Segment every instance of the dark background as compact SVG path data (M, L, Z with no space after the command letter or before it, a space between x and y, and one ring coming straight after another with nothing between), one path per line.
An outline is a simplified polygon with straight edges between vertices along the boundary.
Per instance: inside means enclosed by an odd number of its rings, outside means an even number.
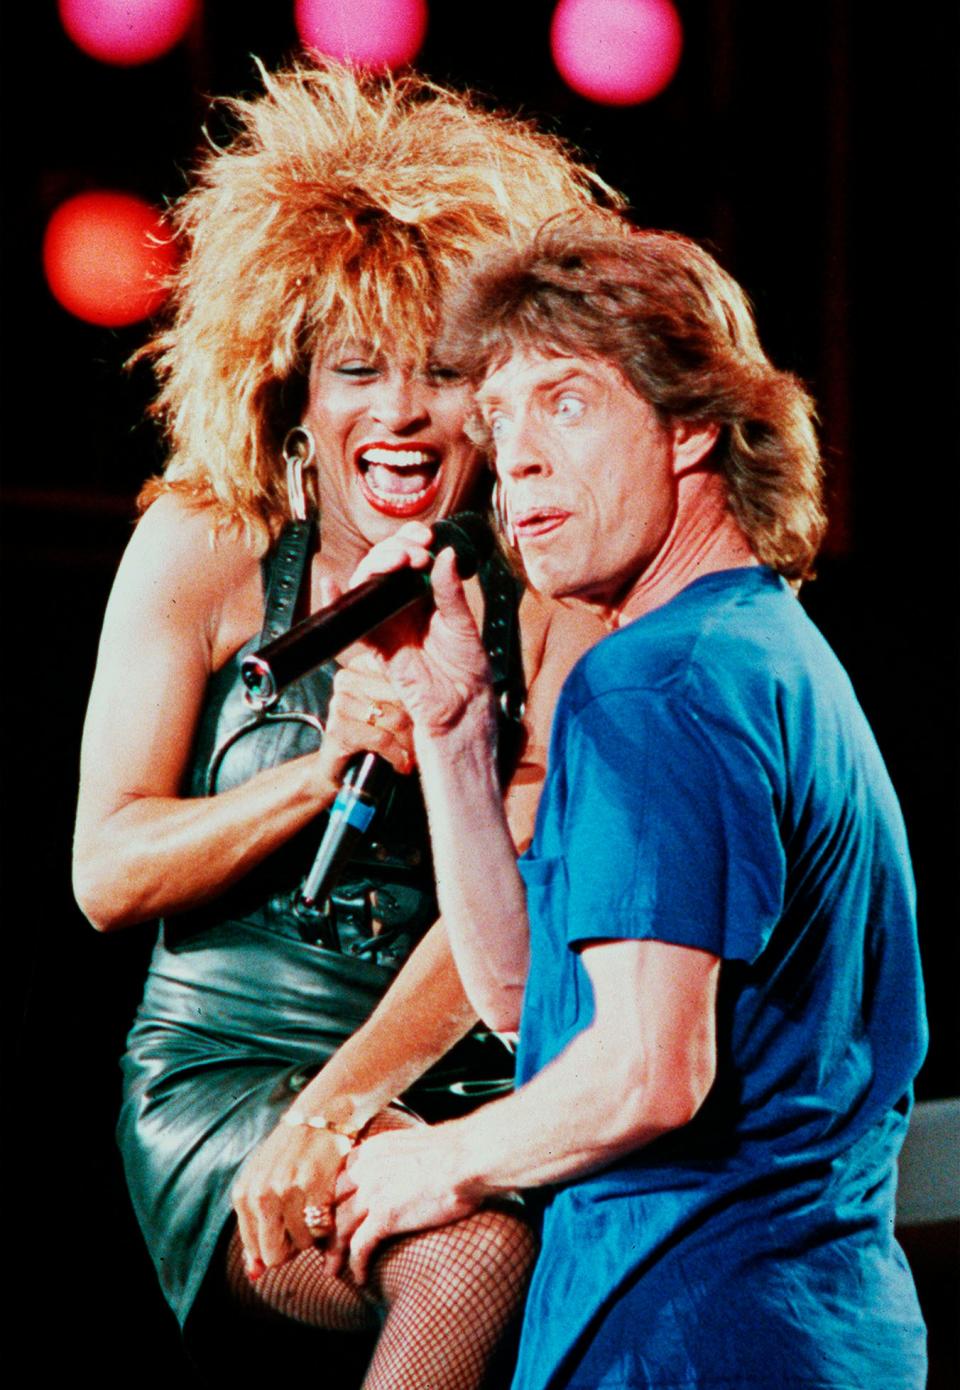
M786 5L757 0L690 0L679 4L687 41L679 73L665 93L644 107L600 108L570 93L552 68L547 43L551 0L433 0L431 27L417 65L436 79L475 87L570 138L631 201L642 224L674 228L706 241L754 298L762 338L776 362L801 374L820 403L835 522L819 576L803 599L850 671L903 801L915 862L933 1042L916 1090L922 1099L956 1095L958 785L957 566L957 21L950 3L890 10L849 0ZM70 894L69 856L80 730L104 601L132 522L135 491L163 459L160 444L142 418L151 385L146 370L122 371L146 329L102 330L73 319L48 294L38 260L44 224L60 200L90 187L125 188L157 203L182 191L212 94L256 91L253 53L271 67L297 52L289 5L210 1L190 41L155 63L126 70L95 63L69 44L51 0L4 20L4 621L4 947L15 1006L6 1012L12 1100L7 1107L8 1272L25 1293L23 1339L36 1373L98 1372L100 1386L193 1384L127 1207L112 1143L122 1039L136 1005L152 932L145 928L100 938L85 923ZM942 1280L918 1269L935 1329L943 1313Z

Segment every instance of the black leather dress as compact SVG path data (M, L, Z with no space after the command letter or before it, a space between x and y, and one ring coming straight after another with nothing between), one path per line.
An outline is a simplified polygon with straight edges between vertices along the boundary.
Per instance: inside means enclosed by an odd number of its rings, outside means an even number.
M162 921L141 1003L122 1063L125 1090L117 1135L133 1203L168 1301L183 1326L195 1301L230 1213L229 1191L239 1168L313 1074L372 1012L410 952L437 915L425 813L416 778L398 778L371 826L362 857L347 866L324 921L305 921L296 896L323 832L322 816L209 906ZM255 715L243 697L241 658L290 627L315 541L311 523L291 523L264 564L266 611L264 629L210 679L185 788L187 796L207 796L243 782L257 771L318 748L335 665L323 666L287 688L271 711ZM501 1039L479 1030L459 1044L403 1098L429 1120L462 1112L512 1084L513 1057ZM494 558L480 574L487 601L484 639L501 686L515 704L521 698L516 583ZM316 944L318 934L340 947Z

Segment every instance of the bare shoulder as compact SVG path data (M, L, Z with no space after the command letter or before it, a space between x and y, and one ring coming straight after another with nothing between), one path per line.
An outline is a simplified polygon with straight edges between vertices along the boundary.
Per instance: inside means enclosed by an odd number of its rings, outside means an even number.
M520 618L528 685L532 684L538 675L550 673L550 683L559 687L580 656L607 633L604 624L594 612L582 605L545 598L529 588L523 595L520 608Z
M252 548L225 534L212 543L212 513L165 494L149 507L134 532L119 567L103 625L83 738L80 825L95 825L134 795L176 796L210 672L222 663L224 645L233 642L234 651L257 626L261 604L257 558Z
M210 508L193 505L174 494L164 494L153 503L139 521L122 560L110 604L116 615L131 610L165 628L202 634L209 648L211 666L216 666L254 631L263 613L258 556L253 544L236 532L218 528Z
M578 659L605 634L604 624L590 610L546 598L528 590L522 598L520 613L527 695L524 719L526 740L518 779L534 793L538 793L546 769L547 749L554 712L563 684ZM511 823L519 847L526 842L518 812L519 831ZM530 829L535 805L535 796L529 809Z
M176 588L212 588L218 590L244 580L258 566L258 557L252 545L236 532L218 528L210 508L192 505L175 494L165 494L157 499L142 516L134 532L124 558L124 564L136 567L144 577L152 580L160 576Z

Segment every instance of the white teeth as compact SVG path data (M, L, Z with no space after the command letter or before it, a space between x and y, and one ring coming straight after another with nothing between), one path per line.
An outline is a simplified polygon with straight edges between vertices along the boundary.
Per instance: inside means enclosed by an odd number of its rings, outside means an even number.
M368 476L366 482L370 491L382 501L395 503L399 498L405 504L413 505L427 494L431 490L429 485L415 492L410 493L398 492L394 490L381 488L376 485L372 478Z
M364 463L381 464L397 468L409 468L427 466L436 462L435 458L419 450L393 450L377 448L372 448L363 452L360 457Z

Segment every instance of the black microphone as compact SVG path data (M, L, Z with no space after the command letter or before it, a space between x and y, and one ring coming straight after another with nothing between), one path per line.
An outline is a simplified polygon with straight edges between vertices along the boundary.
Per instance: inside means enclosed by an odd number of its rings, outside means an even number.
M282 688L330 658L430 591L429 573L406 568L386 575L373 577L245 659L240 665L248 702L262 709L273 703ZM298 893L299 901L309 912L297 921L304 939L312 939L315 926L325 944L336 949L336 928L332 922L312 922L312 915L320 912L344 865L350 860L366 833L381 800L393 782L392 764L370 751L350 759L339 791L330 811L318 851ZM434 557L443 549L452 546L461 578L470 578L493 549L493 534L480 514L465 512L435 523L429 550Z
M274 702L281 689L332 657L429 592L430 573L406 567L385 575L372 577L241 661L241 674L248 703L262 710ZM434 557L447 546L454 549L461 578L470 578L493 550L493 535L485 519L477 513L463 512L435 523L429 550Z

